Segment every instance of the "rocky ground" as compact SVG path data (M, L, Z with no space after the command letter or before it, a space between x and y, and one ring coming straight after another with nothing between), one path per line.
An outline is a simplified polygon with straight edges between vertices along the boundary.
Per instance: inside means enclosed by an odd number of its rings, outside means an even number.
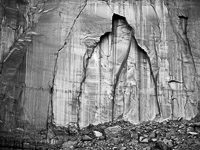
M51 139L46 139L47 130L42 130L33 132L29 132L19 128L16 129L11 132L1 132L0 137L0 149L12 148L23 149L57 149L68 150L72 149L83 150L136 150L200 150L200 122L196 119L188 121L181 118L175 120L166 120L162 122L156 122L152 121L144 122L138 125L134 125L127 121L122 120L118 121L111 122L107 122L103 124L95 125L90 125L85 128L78 130L76 124L71 123L66 127L57 127L55 126L50 129L47 136Z

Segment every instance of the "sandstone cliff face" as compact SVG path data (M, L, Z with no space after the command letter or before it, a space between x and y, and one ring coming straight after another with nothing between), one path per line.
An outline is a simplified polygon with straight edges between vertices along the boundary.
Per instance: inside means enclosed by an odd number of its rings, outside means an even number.
M1 61L3 65L1 71L1 116L1 120L8 123L16 122L16 120L25 120L38 127L44 127L48 120L53 121L58 125L65 125L71 122L77 122L82 127L90 124L94 124L117 119L123 119L135 123L147 120L183 117L189 120L197 114L197 104L199 100L199 60L200 54L199 50L200 46L198 41L200 37L199 29L200 23L199 14L200 1L144 0L137 1L119 0L106 1L92 0L72 0L52 1L46 1L45 8L40 15L32 15L32 24L25 25L32 27L28 32L18 31L11 29L6 25L2 23L1 30ZM27 4L17 4L20 6L30 7L34 8L34 2ZM31 38L22 44L22 40L14 35L20 35L25 39ZM3 19L12 20L4 15ZM14 122L11 113L15 117ZM3 6L0 10L4 11Z

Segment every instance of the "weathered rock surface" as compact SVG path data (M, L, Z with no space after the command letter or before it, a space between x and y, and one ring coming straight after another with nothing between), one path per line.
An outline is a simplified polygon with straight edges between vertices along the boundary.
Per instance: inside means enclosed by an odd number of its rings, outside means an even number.
M5 0L0 0L1 4L5 4L6 7L0 7L1 31L1 74L0 78L1 84L0 114L2 124L10 124L20 127L20 121L24 119L24 124L29 123L39 128L45 127L49 116L58 125L64 126L71 122L77 122L79 127L83 127L88 125L123 119L135 123L148 120L160 121L167 118L175 119L181 117L188 119L195 117L198 111L197 106L199 99L199 68L200 46L198 41L200 36L199 29L199 12L200 2L195 0L188 1L184 0L143 0L139 1L119 0L82 0L78 1L74 0L48 1L43 5L42 1L37 5L41 8L35 7L36 2L18 1L12 0L7 5ZM12 30L16 26L30 26L32 32L24 32L20 30ZM32 22L27 21L31 18L24 18L19 14L23 13L27 16L32 16ZM22 35L18 39L14 35ZM18 12L18 18L13 12ZM12 123L21 120L16 124Z

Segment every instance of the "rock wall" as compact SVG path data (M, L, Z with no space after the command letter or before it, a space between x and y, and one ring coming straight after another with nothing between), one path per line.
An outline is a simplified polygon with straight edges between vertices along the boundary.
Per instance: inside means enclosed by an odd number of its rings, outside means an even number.
M58 3L52 0L46 2L46 10L55 9L38 17L38 21L34 29L34 35L31 43L25 51L27 55L22 55L25 60L21 64L23 69L21 70L15 67L15 71L22 73L25 77L23 80L24 84L21 98L23 102L16 104L24 110L22 119L27 121L38 128L45 127L48 118L50 118L58 125L66 125L70 122L77 122L82 127L92 123L94 124L117 119L123 119L135 123L142 121L155 119L159 121L168 118L174 119L178 117L190 119L197 114L197 104L199 100L199 59L200 55L199 50L200 46L198 40L200 36L199 29L200 23L199 14L200 1L147 0L134 1L124 0L112 0L108 1L98 0L62 0ZM2 71L1 78L6 75L6 71ZM10 64L4 69L9 71ZM13 62L8 59L6 62L13 64ZM3 96L1 101L6 102ZM11 58L16 55L11 55L8 58ZM7 91L3 95L9 95ZM2 115L1 120L5 120ZM9 84L11 82L5 79ZM20 85L17 81L16 85Z
M18 2L15 0L5 1L7 0L1 0L0 3L0 60L0 117L0 129L10 130L9 129L20 125L21 119L23 113L23 98L22 100L23 93L23 89L25 82L26 60L26 51L27 49L26 42L18 41L22 35L23 31L25 27L25 20L24 16L26 8L26 4L24 0L24 2Z

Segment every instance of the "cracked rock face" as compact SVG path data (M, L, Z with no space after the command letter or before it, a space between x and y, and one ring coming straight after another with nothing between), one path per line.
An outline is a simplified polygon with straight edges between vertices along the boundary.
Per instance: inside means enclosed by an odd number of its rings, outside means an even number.
M40 15L33 15L34 25L33 32L22 32L20 38L27 41L23 43L19 39L14 43L16 31L4 24L1 27L1 57L2 66L0 79L1 83L0 103L1 101L0 111L5 113L0 115L2 122L16 122L16 120L24 120L38 127L45 127L46 121L50 119L50 123L55 122L55 124L64 126L71 122L76 122L81 128L90 124L96 124L108 121L119 120L123 119L135 123L148 120L153 120L161 121L167 118L175 119L179 117L190 119L194 117L198 112L197 105L199 101L199 60L200 54L199 50L200 46L198 41L200 37L199 29L200 23L199 9L200 5L200 1L145 0L140 1L118 0L103 1L97 0L65 1L63 0L58 3L53 1L46 1L45 8ZM29 7L30 4L20 4L20 6ZM0 7L0 14L4 14L4 9ZM16 18L10 13L11 19ZM13 8L12 4L6 4ZM0 19L4 19L0 15Z

